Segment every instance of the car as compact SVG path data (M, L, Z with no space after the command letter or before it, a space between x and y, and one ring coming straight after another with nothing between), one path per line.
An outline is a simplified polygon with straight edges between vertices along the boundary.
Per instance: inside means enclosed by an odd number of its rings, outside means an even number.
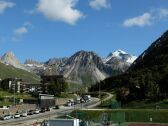
M39 109L35 109L34 112L34 114L39 114L40 113Z
M48 107L47 106L46 111L50 111L50 108Z
M15 113L14 118L20 118L20 113Z
M75 105L75 101L72 99L70 99L69 102L71 102L71 106Z
M44 113L46 111L45 108L42 107L40 111L40 113Z
M34 114L34 110L29 110L28 113L28 115L33 115Z
M12 116L10 115L5 115L0 118L3 120L8 120L12 118Z
M81 103L85 103L85 101L82 97L80 100Z
M76 104L80 104L81 103L80 99L82 98L79 96L78 95L75 99Z
M92 101L91 100L91 96L89 95L84 95L83 98L85 101L86 102Z
M27 111L22 111L21 116L23 117L27 117L28 114Z
M60 106L59 105L55 105L55 109L60 109Z
M70 107L71 106L72 106L71 102L68 101L66 104L66 106Z

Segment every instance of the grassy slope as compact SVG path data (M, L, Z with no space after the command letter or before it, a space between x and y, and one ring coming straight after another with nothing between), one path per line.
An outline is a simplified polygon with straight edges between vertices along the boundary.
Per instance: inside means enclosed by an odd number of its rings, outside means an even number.
M1 79L8 78L17 78L15 77L24 79L28 82L33 83L38 83L40 79L37 75L33 74L23 70L15 68L11 66L7 66L1 63L0 64L0 77Z

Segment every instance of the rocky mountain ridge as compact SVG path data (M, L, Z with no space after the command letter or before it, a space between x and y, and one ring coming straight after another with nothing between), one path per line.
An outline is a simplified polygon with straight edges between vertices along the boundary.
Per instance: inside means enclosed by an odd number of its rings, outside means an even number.
M131 60L135 58L135 57L121 50L118 50L113 53L110 53L110 54L107 58L103 59L95 53L91 51L92 52L83 51L83 50L75 53L75 54L68 58L69 57L61 58L52 58L45 62L39 62L34 60L28 59L26 60L24 64L20 64L19 62L12 52L6 54L1 58L1 62L11 65L17 68L23 69L34 73L38 75L56 75L60 74L64 75L67 79L68 80L73 83L87 83L92 84L104 79L107 77L117 75L122 73L128 69L131 64L134 60Z
M20 64L19 60L15 57L14 53L10 51L10 52L5 53L0 59L1 62L7 65L10 65L15 67L16 68L24 69L24 66Z

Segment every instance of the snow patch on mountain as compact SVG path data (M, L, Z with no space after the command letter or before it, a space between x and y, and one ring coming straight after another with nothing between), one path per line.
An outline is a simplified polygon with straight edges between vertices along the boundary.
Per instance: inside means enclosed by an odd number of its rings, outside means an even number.
M107 65L109 61L110 63L110 59L111 60L117 59L123 62L131 64L135 61L137 57L129 54L124 51L123 51L119 49L115 51L116 52L111 53L107 56L108 57L104 59L104 63L107 63Z
M136 56L132 56L128 58L126 62L131 64L138 58Z

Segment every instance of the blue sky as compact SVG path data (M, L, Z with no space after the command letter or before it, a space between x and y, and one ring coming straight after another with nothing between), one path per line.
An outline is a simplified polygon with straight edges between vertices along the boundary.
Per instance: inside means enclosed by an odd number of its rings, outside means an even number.
M93 51L103 57L107 57L108 53L121 49L133 55L139 55L155 40L164 32L168 29L168 0L139 0L141 1L133 0L0 0L0 55L2 55L8 51L13 51L21 62L28 58L40 61L45 61L53 57L65 57L70 56L77 51L82 50Z

